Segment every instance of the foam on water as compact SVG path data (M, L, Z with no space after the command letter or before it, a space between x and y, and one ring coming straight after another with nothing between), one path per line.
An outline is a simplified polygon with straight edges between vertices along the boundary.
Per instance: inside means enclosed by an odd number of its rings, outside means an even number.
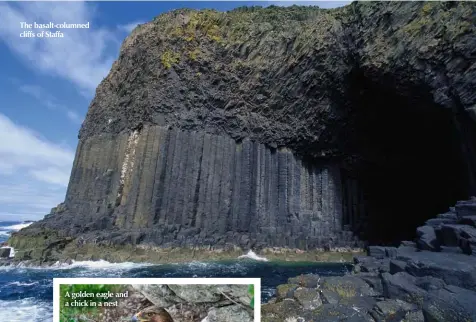
M16 322L31 321L40 322L53 321L53 313L51 307L51 302L43 301L36 300L35 298L27 298L19 300L11 301L6 301L0 300L1 321Z
M246 259L244 258L260 261L268 261L268 259L264 257L262 257L258 255L251 250L249 250L247 254L239 256L238 258L241 259Z
M13 230L17 231L27 227L33 223L31 222L27 223L25 223L17 224L9 226L2 227L3 230Z

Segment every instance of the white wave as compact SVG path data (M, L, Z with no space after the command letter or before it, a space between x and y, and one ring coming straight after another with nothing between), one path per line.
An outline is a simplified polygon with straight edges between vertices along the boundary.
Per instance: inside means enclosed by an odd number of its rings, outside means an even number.
M25 298L25 299L9 301L0 300L1 321L18 322L28 321L37 322L44 322L53 320L53 316L52 303L48 302L39 301L33 298Z
M38 282L27 283L16 281L14 282L12 282L5 285L8 286L30 286L38 284Z
M262 257L258 255L251 250L249 250L247 254L239 256L238 258L241 259L245 258L260 261L268 261L268 259L264 257Z
M23 223L9 226L1 227L4 230L13 230L17 231L27 227L33 223L34 222L31 222L27 223Z
M0 231L0 236L4 236L9 237L10 235L10 233L5 231Z

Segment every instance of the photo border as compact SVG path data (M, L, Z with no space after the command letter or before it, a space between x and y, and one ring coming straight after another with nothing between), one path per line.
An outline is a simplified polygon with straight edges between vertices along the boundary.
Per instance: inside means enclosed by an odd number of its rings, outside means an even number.
M230 284L235 285L239 284L254 285L254 321L257 322L261 321L261 278L53 278L53 322L59 322L59 306L60 284L167 284L190 285L219 285Z

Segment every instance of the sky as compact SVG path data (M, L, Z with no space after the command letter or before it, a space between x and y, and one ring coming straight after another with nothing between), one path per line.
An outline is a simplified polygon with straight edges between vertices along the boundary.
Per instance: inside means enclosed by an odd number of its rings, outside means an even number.
M331 8L346 5L351 1L327 1L225 2L89 2L76 1L72 2L0 2L0 156L0 221L39 220L64 199L78 140L77 136L97 86L107 75L112 64L117 57L121 43L137 24L150 21L159 14L175 9L186 7L195 9L208 8L225 11L241 6L262 5L317 5L322 8ZM42 30L22 28L21 22L30 24L37 23L61 23L90 24L88 29L62 29L63 38L19 37L24 32Z

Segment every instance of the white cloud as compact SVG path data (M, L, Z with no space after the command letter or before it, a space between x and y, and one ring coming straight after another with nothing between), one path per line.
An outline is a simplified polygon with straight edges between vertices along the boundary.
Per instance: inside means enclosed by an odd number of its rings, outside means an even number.
M5 212L11 211L11 216L18 212L31 214L38 213L46 214L48 210L63 200L66 187L68 183L75 152L67 147L50 142L39 136L31 130L14 123L6 115L0 114L0 158L0 209Z
M2 28L0 28L0 36L10 49L19 55L29 66L47 74L62 77L72 82L82 90L92 93L103 78L107 75L116 55L120 40L115 33L94 24L94 8L92 4L79 1L72 2L56 2L0 3L0 21L2 21ZM27 29L21 29L21 22L33 24L34 22L41 23L53 22L54 24L63 23L90 24L90 29L60 29L65 38L21 38L20 34ZM42 29L31 29L36 33Z
M62 113L75 124L80 124L83 122L83 118L79 116L76 112L58 103L56 98L50 94L44 89L41 86L25 84L18 87L20 91L33 97L41 104L45 106L49 109L53 111L58 111Z
M142 21L136 21L138 22L134 22L123 25L119 25L118 28L118 29L127 33L131 33L135 27L136 27L140 24L144 24L146 22Z

